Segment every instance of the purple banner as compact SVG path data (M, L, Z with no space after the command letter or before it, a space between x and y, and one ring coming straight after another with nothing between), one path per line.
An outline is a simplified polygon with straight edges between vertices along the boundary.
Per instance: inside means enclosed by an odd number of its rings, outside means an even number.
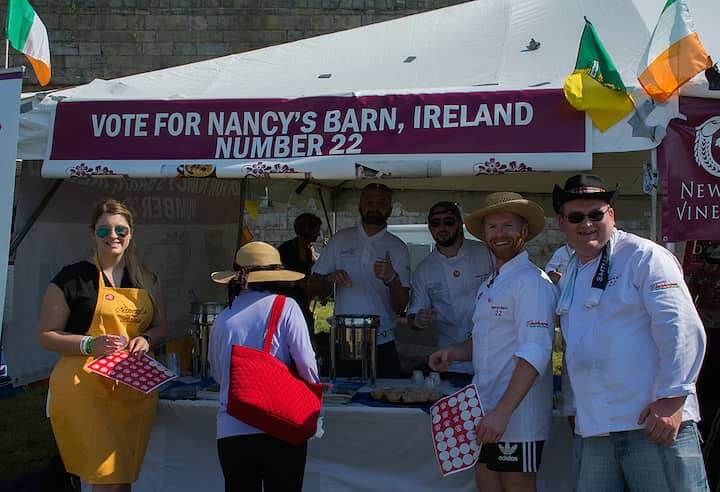
M662 235L664 241L707 240L720 240L720 101L707 99L691 98L680 98L680 111L687 119L674 119L669 125L666 137L658 148L658 166L662 183Z
M287 100L282 99L64 102L57 105L50 160L114 160L293 159L337 155L503 153L557 153L586 151L585 115L568 106L561 89L502 92L444 93L350 97L316 97Z

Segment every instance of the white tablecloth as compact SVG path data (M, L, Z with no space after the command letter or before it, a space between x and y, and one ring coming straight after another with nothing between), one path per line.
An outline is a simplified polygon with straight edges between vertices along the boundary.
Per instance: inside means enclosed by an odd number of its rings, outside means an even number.
M310 440L303 492L366 492L390 491L427 492L446 491L471 492L475 490L472 470L442 478L434 455L429 428L430 416L419 409L352 405L326 407L324 421L325 434L323 438ZM133 492L198 492L223 491L223 479L216 452L215 425L217 401L179 401L161 400L141 474ZM571 491L571 434L564 419L555 418L552 434L546 445L538 478L538 490L556 492Z

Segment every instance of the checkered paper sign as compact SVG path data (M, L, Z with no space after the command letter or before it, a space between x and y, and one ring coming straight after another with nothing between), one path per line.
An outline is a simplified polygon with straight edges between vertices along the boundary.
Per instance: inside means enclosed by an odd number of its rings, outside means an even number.
M119 351L112 354L92 361L84 366L89 371L122 383L138 391L148 394L164 383L178 377L172 371L156 360L146 354L139 358L130 355L128 351Z
M436 457L443 476L447 476L473 467L478 459L481 447L477 444L475 430L484 414L475 384L471 384L437 401L431 408L431 429Z

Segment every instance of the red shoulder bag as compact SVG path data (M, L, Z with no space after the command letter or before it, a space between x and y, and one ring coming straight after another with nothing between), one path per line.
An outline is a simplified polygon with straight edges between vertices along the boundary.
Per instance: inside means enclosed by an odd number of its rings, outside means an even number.
M274 300L268 321L262 351L253 348L237 345L232 346L227 412L230 415L279 439L289 443L299 445L306 441L315 434L322 401L322 384L310 383L298 377L287 365L269 353L273 336L277 329L286 298L279 295Z

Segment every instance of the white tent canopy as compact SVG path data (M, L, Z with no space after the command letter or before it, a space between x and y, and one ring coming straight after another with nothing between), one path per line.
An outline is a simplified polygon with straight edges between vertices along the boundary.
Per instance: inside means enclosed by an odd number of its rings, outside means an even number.
M496 93L516 90L528 95L538 90L559 89L574 66L585 15L591 20L628 86L637 85L636 75L638 64L665 1L661 0L479 0L368 26L207 61L106 81L97 79L89 84L36 97L31 110L22 114L19 157L25 159L49 159L57 102L107 101L137 106L137 101L183 101L296 100L300 98L339 96L350 98L414 94L421 99L430 94L467 93ZM560 153L548 153L547 161L558 163L559 168L536 166L541 170L569 170L589 167L587 154L650 149L660 143L632 130L631 115L604 134L588 124L585 152L564 159ZM715 28L720 17L720 4L715 0L687 0L697 30L710 56L720 57L720 31ZM364 160L346 155L341 158L273 159L275 163L295 162L297 170L307 173L344 163L343 159L356 162ZM374 161L402 161L396 176L405 176L402 170L423 163L431 177L433 163L427 153L413 157L399 154L373 156ZM121 170L122 175L173 176L179 160L168 159L170 174L161 170L144 175L136 166L158 165L159 158L135 160ZM238 176L238 163L247 175L247 161L224 157L211 163L219 168L217 175ZM707 89L705 77L701 74L683 88L683 94L704 97L720 97ZM442 166L467 157L491 158L494 152L438 153ZM519 162L528 155L521 153L510 156ZM535 50L528 46L532 38L540 44Z

